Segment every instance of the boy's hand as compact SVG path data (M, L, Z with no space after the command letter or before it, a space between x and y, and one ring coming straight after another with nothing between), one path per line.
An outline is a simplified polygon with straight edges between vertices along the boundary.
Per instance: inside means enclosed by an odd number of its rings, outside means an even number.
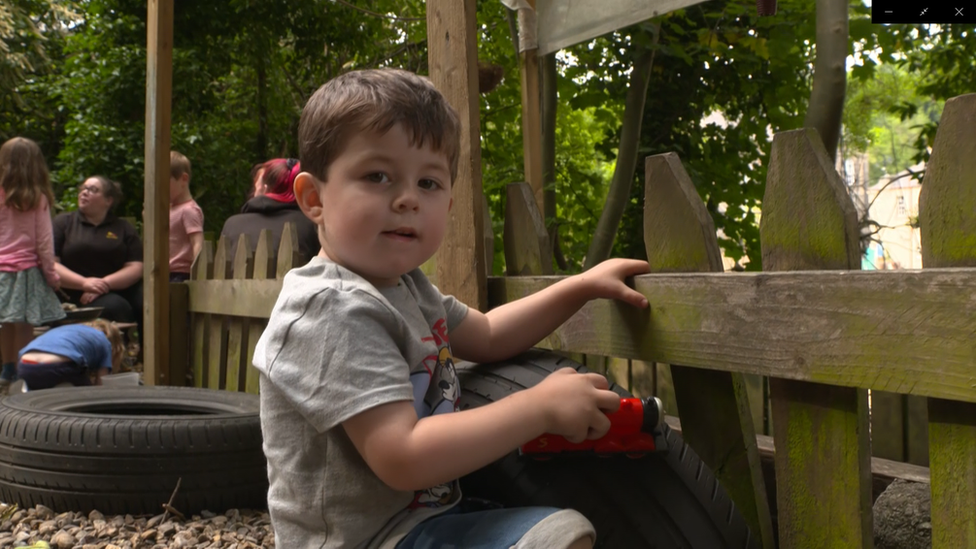
M562 368L554 372L530 390L536 393L533 397L538 399L545 416L546 432L562 436L574 443L602 437L610 429L610 421L606 414L618 410L621 396L608 390L609 385L606 377L594 373L580 374L571 368Z
M648 307L647 299L641 294L624 283L625 279L636 275L645 274L650 272L649 264L645 261L629 259L609 259L576 276L581 284L586 290L588 299L603 298L620 300L641 308Z

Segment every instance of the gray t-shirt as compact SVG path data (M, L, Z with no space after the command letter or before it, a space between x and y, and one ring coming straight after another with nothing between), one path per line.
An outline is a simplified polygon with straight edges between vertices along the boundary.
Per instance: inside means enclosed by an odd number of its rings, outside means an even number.
M370 408L396 401L412 401L419 417L456 411L459 391L447 334L464 319L469 309L451 296L443 296L418 269L402 276L397 287L378 289L356 274L324 258L316 257L306 266L288 272L267 327L255 347L253 363L260 373L261 422L270 483L268 502L278 548L390 548L416 524L453 506L461 498L457 481L419 492L395 491L373 474L342 428L342 422Z

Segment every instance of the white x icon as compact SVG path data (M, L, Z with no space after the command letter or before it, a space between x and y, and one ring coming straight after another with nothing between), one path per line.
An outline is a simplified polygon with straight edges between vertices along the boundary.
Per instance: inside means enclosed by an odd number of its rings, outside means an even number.
M963 9L965 8L955 8L956 10L956 16L963 16Z

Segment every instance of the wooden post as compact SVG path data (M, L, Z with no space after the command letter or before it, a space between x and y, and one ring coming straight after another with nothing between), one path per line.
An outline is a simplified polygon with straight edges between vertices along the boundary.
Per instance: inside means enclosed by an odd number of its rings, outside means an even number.
M227 354L227 318L223 315L211 314L207 320L208 329L208 353L206 373L205 379L206 383L205 387L212 389L225 389L226 371L224 367ZM229 238L225 235L219 238L216 253L214 257L214 264L212 280L226 280L230 278Z
M976 93L947 100L942 115L919 199L919 215L923 264L924 268L976 266ZM946 549L960 547L976 547L976 515L973 511L973 504L976 500L976 404L929 399L929 460L932 492L931 509L933 549Z
M245 361L247 357L248 337L248 321L245 317L231 316L227 320L226 388L227 390L236 392L245 390L246 369L248 365ZM238 239L233 265L232 276L233 280L250 279L252 274L253 262L249 239L246 234L241 234Z
M483 311L487 309L487 291L484 252L480 142L477 55L476 0L427 0L428 62L431 80L457 111L461 122L461 142L458 172L453 189L453 206L447 234L436 256L436 282L442 292L453 295L465 304Z
M867 399L867 390L772 378L770 384L776 453L775 459L780 547L873 547L873 523ZM771 153L761 224L762 256L764 271L803 270L855 270L860 266L856 211L815 130L804 129L775 134ZM804 365L802 357L798 357L797 368Z
M169 215L169 157L170 151L173 33L173 0L148 0L145 145L144 208L144 268L143 277L144 305L143 309L144 381L147 385L164 384L168 377L166 371L169 361L169 253L168 249Z
M272 260L274 256L271 241L271 233L269 229L263 229L260 233L254 257L253 279L260 280L271 279L275 277L275 265ZM259 388L259 374L253 365L253 356L254 348L268 321L251 318L248 325L248 343L247 347L245 383L244 391L253 394L258 394Z
M279 249L277 250L276 277L279 279L283 278L288 271L297 266L303 261L298 246L297 228L293 223L288 222L284 225L279 245ZM305 262L311 258L304 258Z
M158 384L162 385L187 386L187 369L189 365L189 348L190 326L188 322L188 303L189 297L187 284L181 283L175 283L170 285L170 347L169 366L165 376L161 375L157 378Z
M510 183L507 187L507 193L503 240L506 263L506 271L509 276L546 275L553 275L552 254L549 244L550 240L541 214L536 206L532 190L527 183Z
M676 400L680 408L683 436L715 474L746 519L754 535L762 541L762 546L771 549L775 546L770 513L757 445L755 429L742 374L671 365ZM651 272L722 272L723 268L713 221L677 155L669 153L646 158L645 178L644 241Z
M540 94L540 72L538 54L538 31L536 11L536 0L522 0L527 7L518 8L519 48L519 58L521 93L521 113L523 144L524 179L530 186L540 213L545 212L542 148L542 138Z
M486 196L482 193L483 229L483 234L485 261L485 271L487 276L492 276L493 270L494 248L494 238L493 227L490 209Z
M206 364L208 355L210 314L191 313L190 320L190 328L192 332L191 359L191 373L194 387L205 387ZM197 281L210 280L213 275L213 266L214 260L213 243L205 239L201 251L195 259L191 269L191 281Z
M297 230L293 223L289 222L284 225L281 239L277 252L276 270L275 275L278 280L282 279L290 270L298 265L300 255L298 250Z

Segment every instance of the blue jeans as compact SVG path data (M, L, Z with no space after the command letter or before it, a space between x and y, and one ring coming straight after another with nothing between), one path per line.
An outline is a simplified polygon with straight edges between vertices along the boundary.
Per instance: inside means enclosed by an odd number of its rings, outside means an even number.
M469 512L461 512L456 508L425 521L413 528L407 536L396 545L396 549L508 549L519 541L522 536L542 520L560 510L548 507L523 507Z

